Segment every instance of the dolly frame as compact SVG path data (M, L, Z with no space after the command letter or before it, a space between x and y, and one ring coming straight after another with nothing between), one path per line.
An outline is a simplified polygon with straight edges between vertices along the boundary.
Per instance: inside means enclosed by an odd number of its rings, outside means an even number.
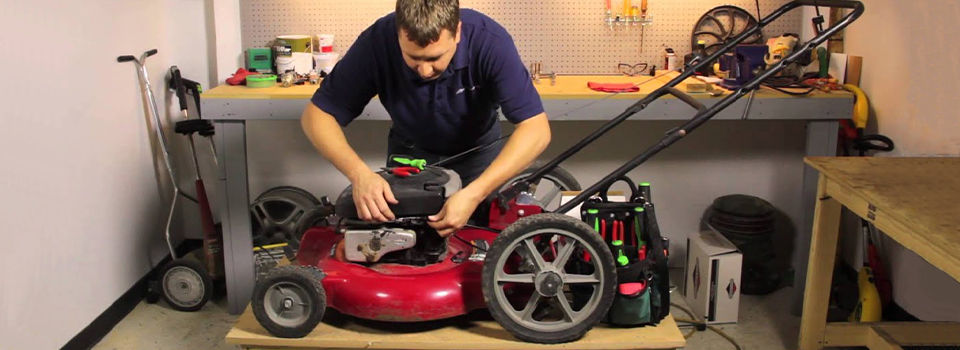
M498 195L501 206L505 207L521 193L528 191L533 183L537 183L542 177L631 116L643 110L654 101L668 93L697 110L696 114L688 121L678 127L671 129L655 144L647 148L641 153L577 195L554 211L560 213L566 212L581 204L600 190L607 187L658 153L689 134L694 130L742 97L759 88L763 81L783 70L785 66L798 60L803 53L821 44L833 35L842 30L861 16L864 11L864 5L858 0L795 0L782 6L760 20L757 25L746 30L712 54L705 58L698 56L692 65L687 65L682 73L629 107L623 112L542 166L532 174L514 183ZM675 88L679 84L705 66L714 62L721 56L754 34L761 33L762 29L784 14L801 6L816 6L851 9L852 11L828 28L819 32L815 37L805 43L797 50L761 74L755 77L708 108L691 96Z

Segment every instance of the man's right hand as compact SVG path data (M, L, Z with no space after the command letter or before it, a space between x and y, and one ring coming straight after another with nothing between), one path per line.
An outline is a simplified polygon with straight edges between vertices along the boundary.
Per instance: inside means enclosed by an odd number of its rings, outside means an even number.
M387 181L378 174L372 171L367 171L355 177L352 182L353 188L352 193L359 218L366 221L378 221L382 222L394 220L395 216L390 209L388 204L398 204Z

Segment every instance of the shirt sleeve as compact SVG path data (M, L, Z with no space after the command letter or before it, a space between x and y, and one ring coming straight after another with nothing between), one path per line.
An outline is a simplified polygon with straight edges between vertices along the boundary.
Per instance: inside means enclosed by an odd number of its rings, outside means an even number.
M328 76L324 78L311 99L312 103L325 112L332 115L341 126L346 126L360 114L369 102L376 94L376 70L371 42L372 28L363 32L333 69Z
M508 34L505 33L488 42L483 59L483 66L486 71L488 79L492 83L498 103L506 119L513 123L518 123L545 112L538 92L533 85L530 76L521 59L512 39Z

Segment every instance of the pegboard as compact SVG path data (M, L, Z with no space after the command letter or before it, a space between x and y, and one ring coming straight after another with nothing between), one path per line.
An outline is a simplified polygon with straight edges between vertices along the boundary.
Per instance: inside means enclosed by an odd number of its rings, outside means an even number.
M655 20L643 30L643 52L640 51L640 27L616 27L612 31L603 21L605 9L604 0L461 0L461 7L475 9L491 17L505 27L513 37L522 59L527 63L541 60L544 73L554 71L563 74L597 74L616 73L616 64L645 62L662 68L664 47L672 47L681 57L690 51L690 36L695 23L707 10L720 5L733 5L741 7L756 16L756 3L752 0L649 0L649 14ZM359 34L377 19L393 11L396 2L391 0L361 0L345 1L323 0L241 0L242 44L244 48L268 46L278 35L331 33L335 35L335 51L344 53ZM765 38L786 33L799 33L801 29L801 11L797 9L786 14L764 29ZM760 10L764 16L790 0L759 0ZM612 0L615 14L618 7L622 8L622 1Z

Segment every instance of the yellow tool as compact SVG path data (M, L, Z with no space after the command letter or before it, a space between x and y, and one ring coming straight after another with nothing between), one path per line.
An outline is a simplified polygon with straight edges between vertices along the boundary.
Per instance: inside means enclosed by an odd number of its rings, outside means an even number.
M882 312L881 301L879 293L874 282L874 278L872 270L869 266L863 266L858 273L858 277L859 299L856 307L847 320L853 322L877 322L881 320Z
M844 84L843 88L854 93L856 98L854 106L853 116L852 119L857 129L861 129L865 128L868 120L869 114L868 100L864 92L857 86L850 84Z

